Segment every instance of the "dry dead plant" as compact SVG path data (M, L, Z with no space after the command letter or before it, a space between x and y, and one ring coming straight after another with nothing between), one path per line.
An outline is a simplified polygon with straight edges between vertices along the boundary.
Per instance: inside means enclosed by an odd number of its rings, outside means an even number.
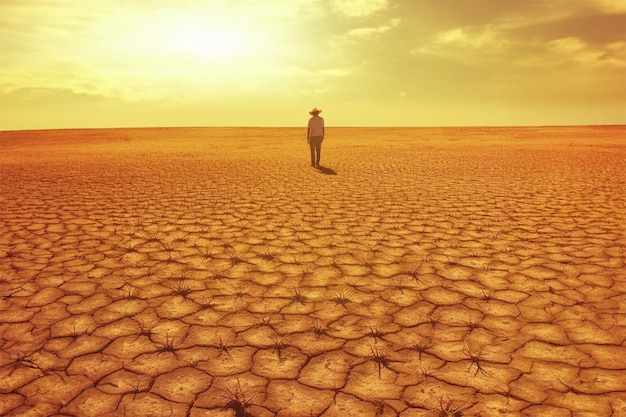
M284 336L280 336L279 335L272 337L273 345L273 346L279 359L279 361L282 361L282 351L287 345Z
M411 279L417 283L419 282L420 269L422 268L423 264L423 263L418 266L418 267L411 270L407 272L407 276L408 274L411 278Z
M264 248L260 255L261 259L262 259L269 262L269 261L273 261L276 257L275 252L268 248Z
M220 337L218 347L217 346L218 352L218 356L220 356L224 353L226 353L230 358L230 343L226 341L223 340L221 336Z
M212 259L213 258L213 254L209 247L197 247L198 253L199 251L200 256L206 260Z
M293 302L297 302L304 306L308 300L308 297L304 294L302 290L298 288L294 288L294 293L291 298Z
M219 269L221 270L211 270L209 274L209 276L211 279L219 281L229 277L225 274L225 270L223 269Z
M173 354L178 359L178 355L176 349L175 342L175 338L171 337L167 334L164 342L162 343L158 343L157 346L157 353L160 354L170 353Z
M374 259L376 254L372 251L368 252L370 253L363 254L360 258L361 264L366 268L371 271L375 264Z
M271 314L267 314L269 315L264 315L259 318L259 322L258 326L262 327L264 326L268 327L272 327L271 324L272 318Z
M245 262L244 261L243 259L233 247L225 247L224 251L229 261L232 266L236 266L241 264Z
M199 305L201 310L213 310L217 308L218 304L214 302L214 301L213 297L209 298L205 297L200 301Z
M192 291L191 286L188 280L182 279L178 279L174 281L173 288L172 287L174 296L175 295L179 295L184 298L186 298Z
M342 291L336 291L331 298L334 302L335 301L336 305L340 305L346 308L346 305L350 302L347 291L344 289L340 290Z
M429 382L428 378L432 376L433 372L431 368L424 368L420 363L420 372L425 382Z
M234 413L235 417L253 417L247 410L253 403L256 394L249 394L246 390L242 389L240 380L238 378L237 382L237 386L233 388L227 388L224 395L227 402L224 408L231 409Z
M449 398L445 399L442 396L439 400L439 408L437 409L431 410L431 412L435 412L438 417L462 417L464 411L473 405L470 401L462 406L458 407L455 406L453 400Z
M425 341L413 341L412 344L413 348L418 352L418 358L421 364L422 358L422 354L424 353L428 353L429 343Z
M325 326L321 323L316 321L313 325L313 331L315 335L318 340L323 336L326 334L326 330L327 326Z
M377 325L370 325L368 335L374 338L374 342L378 339L380 340L381 338L387 334L379 329Z
M152 340L152 336L155 334L152 329L154 325L150 324L146 324L144 321L140 321L135 319L139 326L139 330L134 341L136 341L142 336L144 336L151 340Z
M389 367L390 361L386 348L377 346L379 345L374 344L373 346L370 346L370 350L371 354L368 356L368 360L375 362L377 364L379 380L381 377L382 366L388 369L392 369Z
M475 355L469 348L467 342L465 342L465 353L468 357L470 361L470 364L468 368L468 372L471 370L472 366L476 365L476 371L474 376L477 376L478 372L486 376L491 376L482 366L480 362L484 359L481 357L482 349Z

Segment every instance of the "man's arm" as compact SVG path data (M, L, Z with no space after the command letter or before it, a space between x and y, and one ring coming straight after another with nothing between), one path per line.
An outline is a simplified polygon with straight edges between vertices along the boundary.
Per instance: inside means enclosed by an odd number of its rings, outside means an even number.
M307 127L307 133L306 135L307 139L307 143L310 143L310 129L311 131L310 127Z

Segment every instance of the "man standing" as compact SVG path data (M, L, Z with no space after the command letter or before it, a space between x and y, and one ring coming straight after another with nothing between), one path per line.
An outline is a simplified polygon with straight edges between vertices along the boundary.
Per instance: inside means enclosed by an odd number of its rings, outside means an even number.
M310 146L311 158L311 166L320 166L321 147L324 137L324 119L318 115L323 110L315 108L308 113L313 116L309 119L307 133L307 142Z

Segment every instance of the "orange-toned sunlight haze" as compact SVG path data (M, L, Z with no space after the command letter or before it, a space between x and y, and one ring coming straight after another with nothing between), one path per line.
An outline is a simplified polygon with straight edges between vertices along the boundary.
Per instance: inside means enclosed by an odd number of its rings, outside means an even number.
M223 0L201 1L179 0L96 0L85 2L70 0L0 1L0 130L45 128L151 126L299 126L306 122L307 111L314 106L323 108L329 126L360 126L626 124L626 2L619 0L446 0Z

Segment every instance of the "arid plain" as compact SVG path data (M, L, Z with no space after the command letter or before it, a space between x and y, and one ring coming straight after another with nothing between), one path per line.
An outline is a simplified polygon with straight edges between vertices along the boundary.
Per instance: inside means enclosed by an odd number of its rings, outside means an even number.
M0 415L5 416L431 416L626 416L626 145L624 125L613 127L328 129L319 170L310 166L304 129L205 128L191 129L134 129L0 132Z

